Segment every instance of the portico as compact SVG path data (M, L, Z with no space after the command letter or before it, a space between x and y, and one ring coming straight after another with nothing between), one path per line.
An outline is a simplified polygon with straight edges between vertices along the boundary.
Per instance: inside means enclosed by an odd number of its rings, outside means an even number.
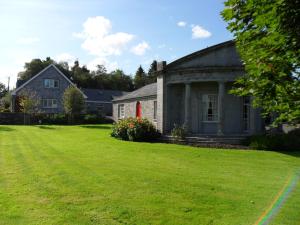
M229 93L233 85L237 78L244 75L244 68L236 51L233 42L226 42L197 52L177 60L167 65L163 63L159 65L158 88L158 105L163 111L158 119L161 123L163 132L167 134L171 132L175 124L181 125L185 125L187 132L191 135L213 135L217 136L240 135L246 135L256 133L262 129L261 118L257 109L249 108L249 102L245 102L244 98L233 95Z
M176 95L176 98L170 100L166 110L169 116L168 130L171 130L174 124L184 124L188 133L197 134L211 134L224 135L224 121L225 117L224 108L223 109L226 93L225 91L226 81L186 81L188 82L176 83L169 83L167 86L168 95L169 99Z

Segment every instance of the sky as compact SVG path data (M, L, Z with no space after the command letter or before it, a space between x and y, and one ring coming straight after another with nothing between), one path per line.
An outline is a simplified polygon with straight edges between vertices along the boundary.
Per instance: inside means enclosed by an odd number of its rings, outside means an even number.
M210 46L233 38L232 34L226 29L227 24L222 20L220 13L224 7L222 0L207 1L203 0L187 0L183 1L167 0L154 0L150 1L140 0L0 0L0 26L1 30L0 41L0 82L7 84L8 76L11 80L10 86L14 88L17 77L17 73L23 70L25 62L28 62L35 58L44 59L49 56L57 61L67 61L71 66L77 58L82 65L87 66L90 70L94 70L97 64L104 65L110 71L120 68L127 74L133 75L140 64L147 71L150 64L154 60L171 62L186 55Z

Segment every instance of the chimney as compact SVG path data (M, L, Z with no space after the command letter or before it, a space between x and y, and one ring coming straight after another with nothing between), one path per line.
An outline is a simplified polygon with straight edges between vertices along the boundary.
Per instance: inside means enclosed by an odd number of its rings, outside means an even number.
M163 71L166 67L167 64L166 61L160 61L162 62L158 62L157 65L157 71Z

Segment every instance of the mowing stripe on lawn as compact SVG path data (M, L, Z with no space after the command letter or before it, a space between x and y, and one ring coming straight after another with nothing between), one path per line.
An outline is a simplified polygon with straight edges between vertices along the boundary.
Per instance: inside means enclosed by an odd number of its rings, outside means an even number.
M293 175L290 175L286 181L282 189L278 193L268 208L259 218L254 224L255 225L267 225L272 219L278 213L280 208L281 208L288 197L295 188L299 179L300 175L300 171L299 171Z

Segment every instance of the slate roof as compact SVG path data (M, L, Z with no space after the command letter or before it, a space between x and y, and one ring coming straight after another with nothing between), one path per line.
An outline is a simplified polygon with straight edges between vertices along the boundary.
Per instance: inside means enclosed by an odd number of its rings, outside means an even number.
M91 89L83 88L82 90L84 94L88 97L86 100L87 101L96 101L111 102L113 98L113 97L120 96L121 96L128 93L128 92L121 91L115 90L94 89Z
M141 97L156 96L157 94L157 83L154 83L147 85L138 89L134 91L124 95L120 97L115 97L113 100L113 101L117 101L130 99L143 98Z

